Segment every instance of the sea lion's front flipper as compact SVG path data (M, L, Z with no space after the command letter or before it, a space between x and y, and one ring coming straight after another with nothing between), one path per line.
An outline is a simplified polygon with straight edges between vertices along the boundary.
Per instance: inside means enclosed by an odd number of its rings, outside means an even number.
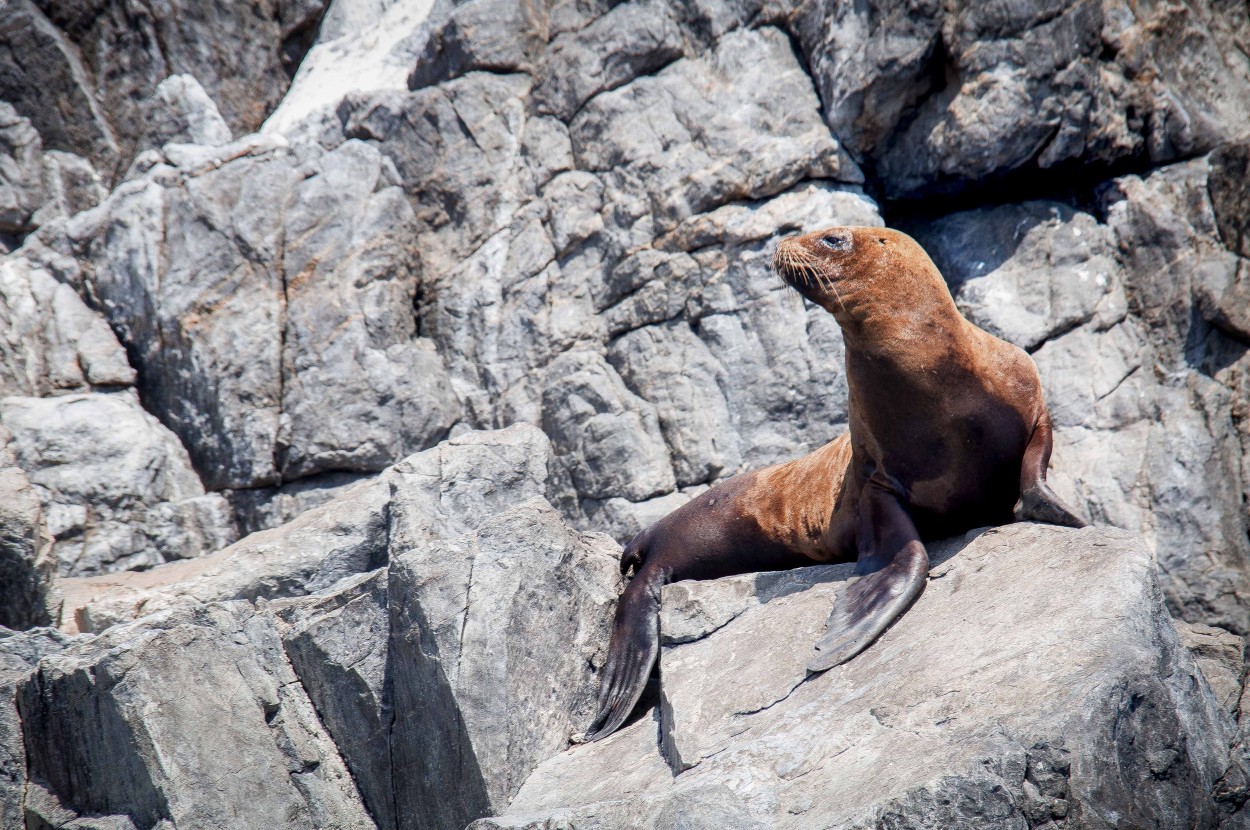
M1078 528L1087 526L1086 522L1065 505L1049 486L1046 480L1046 473L1053 444L1052 428L1048 415L1038 421L1023 457L1021 467L1021 497L1014 510L1016 521L1032 521Z
M824 671L849 660L868 647L915 599L923 591L928 569L927 553L907 510L889 487L870 480L865 487L859 504L857 541L859 556L856 571L859 577L837 596L824 635L816 644L814 654L806 666L809 672Z
M590 742L609 736L619 728L638 702L659 652L659 626L660 590L665 582L662 569L644 567L635 576L623 593L618 604L606 662L600 678L597 715L582 740Z

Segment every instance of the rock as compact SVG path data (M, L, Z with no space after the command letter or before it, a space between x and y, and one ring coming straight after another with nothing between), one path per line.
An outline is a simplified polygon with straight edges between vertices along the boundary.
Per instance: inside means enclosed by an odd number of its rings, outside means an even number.
M71 216L94 207L106 198L107 193L100 175L88 160L75 154L56 150L48 150L43 157L43 177L48 199L32 216L32 224L42 226L50 223L57 219Z
M531 62L546 44L547 4L519 2L515 0L481 0L475 3L464 4L451 10L444 21L433 30L408 79L408 88L416 89L476 71L511 73L529 69Z
M28 119L20 117L10 104L0 102L0 233L18 233L29 230L32 216L46 199L42 171L42 140Z
M209 489L265 487L328 472L374 472L443 438L460 416L460 404L435 344L419 335L413 309L420 290L415 254L408 246L413 218L388 162L373 148L355 141L302 162L280 141L254 137L220 148L170 144L141 177L118 189L102 207L68 226L66 245L91 265L80 275L84 292L96 297L139 369L142 398L183 441Z
M283 283L278 257L282 248L282 205L299 177L291 159L279 145L244 145L232 148L237 158L220 148L200 167L189 150L184 170L159 165L149 175L121 187L102 205L70 227L72 249L92 265L83 278L139 371L141 397L181 439L209 489L270 484L276 482L275 445L281 411Z
M942 5L929 0L894 0L862 6L810 4L801 8L792 24L825 104L829 125L858 158L873 165L888 198L913 198L980 187L1014 172L1033 174L1063 165L1077 169L1140 159L1159 164L1200 154L1240 134L1250 107L1250 61L1235 45L1247 37L1247 19L1202 2L1137 7L1114 0L987 8L970 2Z
M1242 637L1215 627L1173 620L1182 644L1190 651L1218 701L1225 710L1237 717L1239 700L1242 694L1245 671Z
M554 361L548 371L548 382L543 398L543 429L551 436L556 453L570 470L577 492L584 497L604 499L619 493L634 502L676 489L668 451L660 435L659 424L654 408L630 392L616 373L598 354L587 352L570 352Z
M395 467L391 474L391 527L389 537L392 550L402 550L440 539L457 537L474 531L481 521L535 497L543 497L556 504L567 500L568 483L562 477L550 440L539 429L522 423L502 430L468 432L456 436L429 450L411 457Z
M602 93L618 88L640 76L654 73L683 56L684 50L683 35L674 17L680 9L658 2L619 5L583 28L557 35L534 70L535 84L533 99L538 111L552 114L568 123L589 100Z
M378 92L401 92L407 89L407 78L428 37L424 24L435 5L427 0L398 0L386 4L338 1L328 5L317 32L316 40L302 60L286 94L262 127L264 131L293 137L308 134L316 137L323 131L341 136L341 126L335 113L344 98Z
M17 466L12 436L5 427L0 426L0 627L22 629L50 623L48 596L56 566L52 551L52 540L47 528L42 505L37 492L22 469Z
M684 632L666 643L662 655L661 755L654 721L646 718L606 741L570 750L538 767L502 817L479 822L474 828L565 827L667 827L679 811L687 827L1038 826L1065 818L1101 827L1129 821L1146 826L1218 826L1237 806L1221 800L1225 779L1238 774L1241 762L1228 754L1236 730L1172 628L1154 578L1150 554L1129 534L1112 530L1013 525L937 550L927 589L914 606L866 652L843 666L808 679L803 664L846 572L836 567L757 576L666 587L661 630Z
M594 672L604 659L613 603L618 590L618 547L604 536L573 533L544 500L534 499L483 523L472 536L429 543L394 552L390 575L392 677L395 684L393 739L396 810L400 827L454 828L503 808L535 766L567 745L570 735L594 713Z
M379 570L344 579L320 595L275 603L286 655L358 787L365 806L380 829L396 827L394 781L392 764L393 694L395 680L389 680L388 643L390 636L388 605L388 570Z
M60 52L42 42L31 42L37 60L51 61L66 52L81 57L74 79L78 94L90 99L105 116L123 165L139 151L168 140L166 117L147 118L155 110L165 109L175 121L186 115L187 92L178 94L182 101L169 107L171 90L158 88L171 75L191 75L220 110L226 124L238 135L256 129L276 106L289 84L290 75L284 69L283 48L316 23L325 5L321 2L291 3L268 0L252 6L175 4L136 11L121 4L52 3L38 0L40 25L55 33ZM26 115L33 109L30 92L17 99L6 96ZM74 122L85 119L90 109L70 120L77 133L86 128ZM85 146L53 144L56 148L82 153ZM212 127L212 134L220 136L219 125ZM203 112L203 100L192 105ZM46 139L52 136L37 123Z
M0 395L46 396L68 392L134 385L135 374L115 336L103 318L89 309L70 286L59 282L46 270L21 257L13 256L0 260L0 318L3 322L5 334L0 344Z
M17 695L26 747L28 774L64 807L76 814L126 816L141 827L168 821L174 826L267 826L373 828L353 781L285 657L274 621L243 603L211 605L194 611L164 613L74 644L42 660L33 674L18 684ZM28 824L38 820L27 803Z
M839 172L838 145L817 117L809 82L796 64L785 37L774 28L729 33L706 58L680 60L658 73L593 98L570 123L570 137L579 167L604 174L608 202L624 201L618 211L636 211L635 217L662 233L687 218L736 200L757 199L777 194L805 178L836 178ZM767 132L750 131L745 125L769 123ZM664 178L649 174L658 168L666 171Z
M384 566L393 550L468 533L484 519L531 498L548 495L559 500L566 485L550 472L551 452L546 436L531 426L518 425L503 431L466 433L403 461L382 475L356 483L335 498L304 513L283 526L253 534L216 553L143 571L60 581L57 586L61 602L60 625L70 631L98 631L158 610L199 606L218 601L302 596L330 588L342 580Z
M149 101L145 118L146 141L155 146L170 142L210 145L228 144L232 139L231 131L219 112L217 106L193 75L175 74L166 78L157 85Z
M14 694L16 687L28 677L42 657L55 653L64 647L69 639L55 630L43 628L17 632L0 627L0 828L24 828L23 802L28 792L26 756L21 723Z
M679 321L671 324L649 326L627 333L613 343L608 357L630 388L638 390L655 403L661 430L671 453L677 486L687 486L714 480L727 470L737 470L741 464L741 453L733 430L727 403L721 388L725 383L725 370L708 348L692 331L686 322Z
M418 286L415 256L407 244L415 231L412 212L375 147L351 140L317 160L295 190L287 214L282 260L285 303L282 404L283 424L278 443L283 456L279 466L282 478L297 478L325 470L376 471L409 454L438 442L459 417L460 407L442 359L431 340L419 336L414 310Z
M131 571L93 577L60 580L57 587L61 603L59 626L70 631L96 632L159 610L200 606L218 601L299 596L327 588L343 579L378 567L386 562L388 485L384 480L375 479L358 484L339 497L306 512L282 527L255 533L215 553L138 572Z
M75 153L88 158L110 178L117 168L124 164L123 151L113 125L93 93L94 80L80 50L47 16L43 6L31 0L17 0L7 6L0 32L0 99L10 103L19 114L29 119L42 138L45 148Z
M1031 352L1043 343L1093 320L1103 330L1122 320L1128 307L1113 238L1093 217L1057 203L1029 202L1023 204L961 212L945 217L923 231L925 247L948 280L962 314L985 330Z
M227 503L219 494L206 494L178 440L142 408L132 390L108 394L94 393L66 395L52 398L10 397L0 399L0 421L12 434L10 449L40 498L53 541L52 553L59 576L81 576L155 565L168 560L193 557L221 548L234 539L234 529Z
M1061 495L1094 521L1141 532L1158 557L1164 592L1174 613L1190 621L1220 626L1241 634L1250 629L1250 601L1245 590L1250 569L1238 458L1243 454L1231 415L1233 391L1192 367L1193 342L1209 335L1216 304L1202 299L1221 296L1236 270L1236 258L1221 244L1205 185L1206 163L1190 162L1161 169L1148 179L1122 178L1106 196L1108 221L1101 225L1090 215L1051 203L1029 203L957 213L913 230L941 267L963 312L977 324L1033 352L1057 435L1051 477Z

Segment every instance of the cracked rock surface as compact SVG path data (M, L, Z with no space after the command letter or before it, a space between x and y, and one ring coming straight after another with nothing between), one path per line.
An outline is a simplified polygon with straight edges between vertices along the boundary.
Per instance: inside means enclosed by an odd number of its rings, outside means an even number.
M1246 774L1235 723L1181 641L1164 608L1148 551L1132 533L1015 524L934 546L929 584L914 606L867 651L846 665L809 678L804 663L835 595L847 584L849 565L668 585L662 602L661 706L604 742L572 748L538 767L503 816L477 822L475 829L552 827L996 827L1237 826L1226 785ZM1211 744L1194 744L1195 733L1221 737Z
M1231 719L1245 710L1241 657L1250 611L1250 16L1229 0L1006 0L989 4L951 0L257 0L250 3L125 0L13 0L0 4L0 627L0 827L141 830L226 826L460 827L478 818L508 827L1014 826L1036 828L1236 826L1249 788ZM926 595L932 649L863 658L894 685L846 670L799 684L800 651L765 645L784 631L806 647L846 569L832 568L669 588L657 712L605 744L560 754L588 718L619 580L611 558L635 533L728 476L810 452L847 428L843 341L834 320L784 287L768 267L778 238L835 224L892 225L914 235L933 256L965 316L1034 356L1056 428L1051 483L1098 530L1079 535L1015 527L1012 568L1035 577L1009 586L980 538L942 567ZM940 603L962 584L956 605L1001 611L992 641L954 635L970 622ZM963 686L918 698L930 661ZM1057 572L1027 570L1053 548ZM955 717L953 699L995 728ZM1037 618L994 605L1004 595Z

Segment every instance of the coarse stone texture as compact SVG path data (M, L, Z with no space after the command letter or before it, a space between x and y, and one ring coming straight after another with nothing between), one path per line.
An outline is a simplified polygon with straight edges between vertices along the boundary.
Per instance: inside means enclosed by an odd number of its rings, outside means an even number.
M253 534L215 553L142 571L58 581L59 624L69 631L98 631L158 610L230 600L291 597L326 590L342 580L386 565L391 550L469 533L484 519L534 497L561 498L566 486L551 471L551 445L540 431L524 424L503 431L466 433L403 461L379 476L358 482L327 502L305 512L280 527Z
M48 596L56 566L52 551L52 540L46 525L43 506L38 493L16 461L11 434L0 424L0 627L19 629L49 623Z
M218 149L176 144L146 158L144 173L116 191L104 205L71 221L53 241L85 266L63 277L96 299L134 361L144 402L182 440L209 489L269 487L286 480L330 472L376 472L408 454L437 442L458 418L459 404L434 344L418 335L413 307L420 282L407 240L412 232L412 212L395 183L393 168L376 149L355 141L303 161L281 141L253 137Z
M41 800L81 815L118 815L148 828L163 820L177 827L238 827L373 828L353 781L286 659L273 619L240 602L157 615L73 644L57 655L42 659L34 672L18 684L17 696L26 746L28 774L48 796L26 804L28 826L43 820L57 827L63 818L39 816Z
M53 543L52 553L59 576L81 576L151 566L170 560L192 557L218 549L234 540L234 527L226 500L219 494L206 492L177 439L140 406L133 390L110 393L84 393L45 398L11 396L0 399L0 421L11 435L7 446L41 502Z
M1237 740L1236 726L1176 634L1162 602L1147 549L1123 531L1014 525L933 547L935 565L924 595L873 647L843 666L809 678L804 661L850 568L839 566L669 586L664 593L661 708L607 741L570 750L538 767L501 818L481 821L474 828L608 827L985 827L1236 826L1239 800L1227 787L1244 775L1244 759L1229 750Z
M195 124L189 136L197 141L222 137L221 126L242 134L257 128L280 101L327 3L316 0L266 0L243 4L224 2L139 5L111 0L18 0L6 6L4 27L0 29L0 99L11 102L19 113L31 119L49 147L89 157L112 180L139 151L170 140L169 127L180 119ZM173 91L167 80L172 76L190 77L199 91ZM199 114L209 109L220 112L211 128Z
M889 198L914 198L984 186L1014 172L1037 174L1048 169L1103 168L1128 161L1161 164L1203 153L1244 134L1250 107L1250 60L1244 48L1250 29L1245 10L1221 2L1141 3L1101 0L993 4L923 0L884 0L867 3L800 3L791 24L821 92L829 125L859 159L870 164Z
M147 141L155 147L168 142L208 145L226 144L232 140L231 130L219 112L217 106L193 75L175 73L158 84L144 114Z
M58 281L45 269L20 256L0 259L0 320L4 333L0 346L0 394L42 397L68 392L133 385L136 377L119 343L105 320L86 306L72 287Z
M284 649L293 669L307 691L322 724L335 743L360 792L363 803L380 829L396 827L391 738L394 715L391 699L397 680L389 672L388 572L385 568L341 580L332 587L306 598L275 602Z
M11 105L0 101L0 244L6 238L15 239L56 218L68 216L96 205L107 195L95 170L88 161L72 153L55 150L43 151L43 141L29 119L19 115Z
M544 499L534 499L483 523L474 534L394 551L390 570L391 652L395 715L392 732L397 827L457 829L472 819L502 810L536 765L568 745L568 740L593 715L596 671L603 661L619 579L616 564L620 549L606 536L573 532Z
M41 657L61 651L69 638L54 629L40 628L23 631L12 631L0 625L0 826L6 830L24 830L23 804L27 785L27 769L25 747L15 696L16 687L32 673Z
M64 630L97 632L159 610L199 606L218 601L299 596L327 588L346 578L378 567L386 562L388 486L384 480L364 481L326 504L308 511L283 526L253 534L215 553L140 571L58 580L59 624Z

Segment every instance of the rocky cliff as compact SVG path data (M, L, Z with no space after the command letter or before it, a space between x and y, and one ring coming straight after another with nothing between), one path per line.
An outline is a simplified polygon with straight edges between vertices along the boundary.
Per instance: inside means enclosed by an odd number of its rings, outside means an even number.
M358 0L151 4L14 0L0 7L0 485L0 707L3 827L460 826L488 815L496 826L839 826L1189 827L1244 823L1245 761L1238 731L1242 638L1250 628L1250 13L1238 2L689 1ZM560 753L586 720L616 590L615 544L727 475L801 454L846 429L841 337L831 317L789 293L767 267L778 237L833 224L882 224L904 228L929 249L967 317L1034 355L1056 426L1054 488L1100 529L1076 534L1019 527L983 535L937 568L922 602L863 658L812 683L791 670L841 578L835 570L669 589L658 708L612 742Z

